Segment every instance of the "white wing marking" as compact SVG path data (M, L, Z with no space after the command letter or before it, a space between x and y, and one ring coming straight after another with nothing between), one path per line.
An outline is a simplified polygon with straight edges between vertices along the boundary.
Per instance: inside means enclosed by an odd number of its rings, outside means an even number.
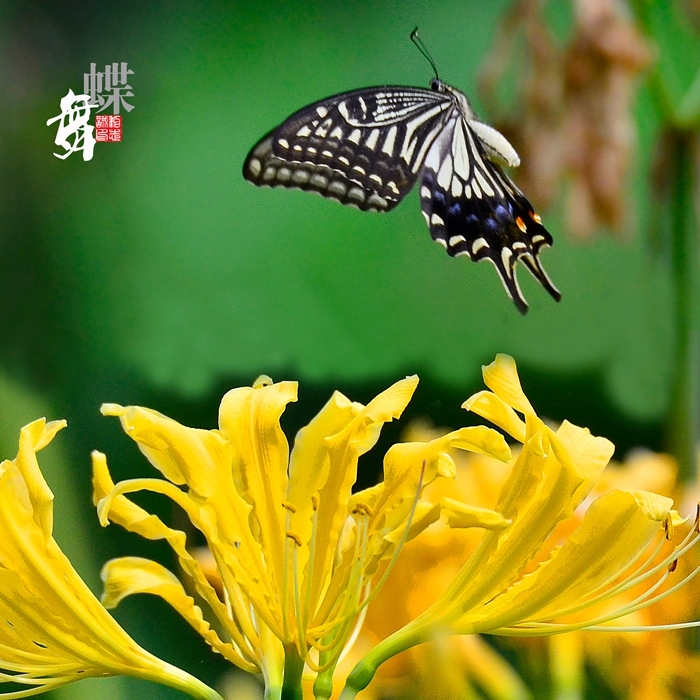
M381 150L388 155L391 156L393 153L394 146L397 133L397 128L395 125L390 128L384 143Z
M464 136L464 128L460 124L460 128L456 128L454 134L452 142L452 152L454 160L454 171L466 182L470 176L470 168L469 155Z
M437 183L443 190L447 190L451 181L453 174L453 168L452 157L448 152L445 156L440 167L437 177Z

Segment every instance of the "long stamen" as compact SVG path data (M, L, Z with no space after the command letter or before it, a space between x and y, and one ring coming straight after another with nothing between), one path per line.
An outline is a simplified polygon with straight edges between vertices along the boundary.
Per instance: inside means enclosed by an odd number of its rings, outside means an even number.
M233 620L233 611L232 607L229 593L227 588L223 586L224 602L229 619Z
M323 632L319 636L325 637L335 629L345 624L349 618L354 617L358 608L357 600L361 592L361 579L364 572L366 556L366 548L368 536L368 517L369 509L363 504L358 504L353 514L356 522L356 531L352 564L343 593L335 599L329 611L323 618L328 621L317 628Z
M310 663L311 668L320 675L337 665L343 654L352 645L346 640L351 637L356 639L356 634L360 629L364 620L366 608L362 611L353 628L353 618L357 615L355 611L348 613L344 612L347 607L347 596L342 603L338 602L331 611L334 616L333 622L319 627L316 631L325 642L324 644L319 640L310 642L318 653L319 657L318 663ZM335 612L340 607L340 612Z
M322 629L322 634L315 634L316 638L327 635L327 629L337 626L335 619L342 602L350 588L349 573L339 578L337 574L337 561L333 570L324 585L323 595L319 596L316 610L310 626L316 631ZM357 530L359 526L357 520L358 511L356 507L352 516L348 516L343 527L343 533L350 527ZM356 531L353 535L354 551L352 556L353 566L358 554L358 548L361 542ZM337 546L342 548L343 536L342 532ZM336 560L343 555L339 550L336 554ZM325 622L319 625L319 621Z
M512 636L539 636L554 633L553 630L565 632L583 629L587 631L620 632L627 632L675 630L700 627L700 621L695 621L680 623L642 625L636 626L611 626L600 624L617 618L622 614L626 615L648 607L660 601L685 585L700 572L700 565L672 587L658 595L631 608L626 607L622 609L624 613L617 611L606 616L576 624L554 623L526 623L519 627L507 628L492 634L502 634ZM666 580L670 572L663 576L662 582Z
M557 612L558 617L574 614L595 604L625 591L652 576L659 570L659 564L651 569L647 569L657 557L664 545L665 540L661 539L655 548L653 553L646 558L643 563L631 573L625 576L610 588L611 580L617 579L637 563L643 554L639 554L629 565L609 579L600 584L586 595L577 601L575 605L572 605Z
M315 494L311 496L313 512L312 521L312 528L306 574L306 585L303 615L303 626L305 630L309 630L309 621L312 605L311 600L313 585L313 577L317 537L318 515L318 499Z
M373 600L388 578L395 565L397 560L408 537L422 489L422 485L424 477L426 465L426 461L423 461L419 480L412 506L407 518L405 527L403 531L402 536L395 549L391 559L388 564L379 582L374 586L374 590L368 593L362 604L363 610Z
M617 625L613 627L604 625L604 623L646 608L662 600L684 586L700 572L700 565L667 590L653 596L649 597L650 592L656 591L670 575L668 569L654 585L650 591L646 591L632 602L615 611L584 622L571 624L561 623L539 622L525 623L519 627L507 628L495 633L517 636L539 636L553 633L554 629L563 632L573 631L579 629L614 632L629 631L662 630L682 629L700 626L700 621L684 623L673 623L665 625L647 625L623 627ZM659 566L667 566L668 558ZM699 539L694 537L693 544Z
M324 665L318 665L320 672L314 685L314 695L321 700L326 700L330 697L332 690L332 682L333 671L336 665L342 662L343 659L352 648L363 626L366 615L367 608L365 606L362 610L349 637L345 643L336 662L332 660ZM369 590L370 583L367 582L367 593Z
M672 552L650 568L647 568L656 557L665 543L661 539L654 551L635 572L623 578L618 584L606 589L607 582L602 584L575 605L558 612L557 616L563 616L573 614L598 602L608 599L633 587L647 580L664 569L671 573L675 568L673 563L679 559L683 554L696 545L700 539L694 528L689 531L681 542L674 548ZM669 531L665 524L665 532Z
M687 629L700 627L700 621L690 621L692 622L663 624L656 624L637 626L616 626L612 628L609 626L597 626L587 627L585 631L602 632L634 632L657 631L667 631Z
M340 655L338 661L339 663L345 658L352 648L359 635L364 624L368 608L367 606L363 604L358 618L352 633L346 642ZM370 584L369 580L366 584L365 598L369 595L370 589Z
M290 536L291 520L291 510L286 503L282 503L282 507L285 508L285 536L283 566L283 576L281 596L282 621L284 640L289 641L291 637L289 627L289 600L290 578L289 572L292 565L290 552L294 545Z
M648 607L659 599L659 596L647 600L650 591L645 591L632 602L612 612L584 622L569 624L565 623L545 622L533 620L511 628L504 628L494 634L504 634L516 636L537 636L537 630L542 634L550 634L544 630L558 629L565 632L581 629L589 630L589 625L599 625ZM669 574L667 571L653 586L651 592L657 590L665 581ZM609 631L617 632L619 628L615 626L605 628ZM558 611L555 616L560 617Z
M652 604L657 598L653 596L659 588L664 584L670 574L667 569L656 582L648 589L642 593L633 600L612 613L607 614L593 619L592 622L596 624L618 618L623 615L629 614L637 610L645 608Z
M297 649L302 660L306 662L308 657L308 646L306 643L306 631L301 614L300 589L298 567L298 548L301 544L299 538L292 538L296 546L293 548L293 590L295 609L295 618L297 625ZM288 537L291 537L292 533L288 533Z
M633 573L625 577L617 584L608 589L606 583L596 588L597 595L589 595L577 605L558 611L551 616L559 618L587 608L601 600L605 600L638 585L655 575L661 573L659 579L649 588L630 602L610 613L579 623L561 623L532 620L517 626L503 629L495 634L507 634L515 636L538 636L581 629L600 631L634 631L650 629L678 629L700 626L700 621L665 625L649 625L622 627L617 625L613 627L603 624L646 608L662 600L684 586L700 572L700 565L667 590L658 592L662 585L675 570L679 558L700 541L700 505L699 505L693 527L671 553L649 568L664 544L663 538L657 545L652 555ZM673 524L669 517L664 523L666 540L673 535Z
M365 572L367 557L367 546L369 538L369 521L372 516L372 510L363 504L358 504L358 510L362 505L362 516L360 520L360 555L355 558L351 572L350 580L352 583L348 590L352 591L353 595L347 597L347 606L348 611L353 611L346 614L353 617L359 612L362 593L362 582Z
M325 652L332 652L320 668L320 673L336 665L342 657L352 646L360 631L368 608L360 606L360 599L363 595L361 581L357 583L350 583L347 589L355 594L351 596L346 596L339 612L334 622L341 625L336 629L330 644L322 646L316 645L319 650ZM364 575L367 535L367 518L363 518L364 522L362 552L360 559L361 563L357 570L361 579ZM355 575L351 574L350 581L357 578ZM371 585L367 582L367 588Z
M318 636L325 640L325 643L316 642L314 646L322 654L329 654L322 666L321 671L337 663L339 657L345 647L347 638L352 632L360 606L360 599L362 595L362 581L366 564L369 519L371 515L371 509L359 503L354 512L356 520L356 531L352 565L343 594L335 600L330 612L325 618L330 621L315 630Z
M259 660L255 650L258 644L259 636L255 621L256 611L252 610L249 600L238 584L229 566L220 564L217 558L217 568L221 576L224 595L224 602L229 618L235 623L235 630L227 628L228 641L236 647L246 659L257 665ZM271 626L275 623L270 619L265 619L266 624Z
M329 624L322 625L317 631L323 631L319 636L324 637L340 623L345 629L348 620L355 616L360 611L364 613L370 601L375 597L377 592L389 576L399 554L408 537L415 512L420 496L426 465L424 460L421 467L421 473L415 496L400 540L394 551L393 555L379 583L375 586L373 591L369 591L369 581L364 593L364 597L360 603L361 587L358 585L354 610L348 613L349 601L345 602L338 613L333 615L333 621ZM355 556L352 573L349 580L357 577L354 573L358 561L363 561L360 572L364 572L364 553L360 560L357 556L357 545L362 542L363 553L366 549L367 529L373 512L363 504L357 504L356 511L362 515L358 524L363 526L363 536L355 539ZM328 650L332 648L334 641L327 645L314 645L320 650ZM343 629L334 635L334 639L341 638L348 633ZM354 590L355 586L349 584L346 590ZM325 619L331 619L331 614L326 614ZM343 648L349 648L348 644Z
M18 698L25 698L40 694L52 689L57 689L75 680L71 678L65 679L48 679L38 687L16 692L11 694L5 694L4 697L13 699ZM26 681L22 680L23 684Z
M700 565L670 588L649 600L648 605L658 602L684 586L696 576L700 573ZM696 624L700 625L700 620Z

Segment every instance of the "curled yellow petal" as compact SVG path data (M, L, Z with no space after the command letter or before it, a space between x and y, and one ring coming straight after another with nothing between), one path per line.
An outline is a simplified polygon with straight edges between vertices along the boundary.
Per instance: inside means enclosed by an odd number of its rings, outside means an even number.
M105 404L100 408L104 416L118 416L125 431L137 444L139 448L152 464L170 481L178 485L186 484L203 497L210 496L216 487L216 465L231 459L227 452L230 448L217 432L186 427L156 411L138 406L123 407L116 404ZM199 466L193 469L194 464Z
M135 643L92 594L51 536L52 496L39 469L36 452L46 446L64 425L63 421L47 423L42 419L25 427L21 434L18 458L0 464L0 604L0 618L4 621L0 665L9 673L0 675L0 682L12 682L28 686L28 690L18 692L16 698L92 676L127 675L170 685L196 697L221 700L216 693L196 679L152 655Z
M52 441L58 431L66 427L67 423L63 420L48 422L43 418L31 423L21 429L18 454L14 461L17 469L21 472L22 482L17 484L17 497L21 499L28 498L27 505L32 512L32 516L43 531L47 539L51 537L53 529L53 494L43 478L36 457L36 452L42 449Z
M297 382L280 382L269 384L258 384L252 388L244 387L230 390L222 400L219 412L219 424L222 437L227 441L232 453L230 460L231 478L240 490L240 495L251 504L256 521L260 524L260 530L256 535L260 542L273 588L281 589L285 577L283 552L278 543L284 541L286 529L285 513L281 506L286 499L288 487L288 474L289 448L287 440L279 424L280 417L289 403L297 400Z
M468 505L448 497L443 497L440 501L441 513L445 515L447 524L453 528L470 528L474 527L490 530L501 530L509 526L511 522L496 511L481 507Z
M420 500L416 505L415 511L409 528L407 533L403 524L390 532L384 536L385 540L393 544L397 544L405 537L406 541L412 540L428 527L440 518L441 510L441 504L435 504L428 501Z
M240 667L250 672L257 672L257 666L246 659L232 644L223 642L205 619L201 610L192 597L188 596L178 578L164 567L153 561L137 557L124 557L108 561L102 569L102 579L105 583L102 601L106 608L111 609L117 607L122 600L131 595L143 593L159 596L169 603L203 638L213 649Z
M573 425L565 419L551 440L552 447L560 461L564 461L579 471L585 483L592 484L600 475L607 465L615 450L613 443L605 438L593 436L588 429Z
M493 363L482 368L483 375L485 384L508 405L524 415L535 415L535 411L523 391L519 379L515 362L511 356L503 354L498 354Z
M462 404L462 408L477 414L499 427L520 442L524 442L526 438L526 424L517 414L513 408L499 397L491 392L482 391L475 394Z
M238 611L238 600L233 600L233 609L226 607L219 599L197 557L187 550L185 533L168 527L156 516L149 513L135 504L122 493L128 486L135 491L144 482L148 484L149 480L135 480L114 485L109 474L105 456L98 452L93 452L93 472L94 496L102 524L107 524L108 520L119 524L126 529L152 540L164 539L168 542L177 556L185 577L217 617L230 622L228 632L240 652L232 652L226 648L216 648L219 652L241 667L248 669L253 661L258 661L255 652L250 650L241 629L245 630L250 638L257 638L257 633L245 614L238 619L230 620ZM260 592L260 584L254 577L254 569L245 567L234 561L230 564L236 575L237 586ZM186 495L177 489L171 494L180 501L195 522L204 527L193 502L186 501ZM173 488L168 482L161 482L161 490L167 491ZM110 593L113 606L119 601ZM248 507L242 509L241 516L250 511ZM218 556L227 556L217 548Z

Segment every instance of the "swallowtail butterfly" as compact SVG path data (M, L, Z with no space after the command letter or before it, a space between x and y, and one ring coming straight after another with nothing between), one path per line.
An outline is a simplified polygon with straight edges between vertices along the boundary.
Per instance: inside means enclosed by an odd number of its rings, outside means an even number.
M515 263L520 260L556 301L562 297L540 264L539 251L553 240L528 200L505 173L501 166L517 167L520 161L516 151L501 133L477 119L465 94L435 77L428 90L414 87L386 86L365 88L329 97L297 111L260 140L249 153L243 167L243 177L257 186L279 186L313 191L359 209L386 212L398 204L421 177L420 194L421 208L433 239L444 247L450 256L466 256L475 261L488 260L496 267L507 293L522 314L528 310L515 273Z

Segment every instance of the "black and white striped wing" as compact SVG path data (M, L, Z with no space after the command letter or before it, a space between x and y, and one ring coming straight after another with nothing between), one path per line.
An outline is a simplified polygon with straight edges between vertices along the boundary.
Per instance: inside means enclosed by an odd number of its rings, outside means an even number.
M427 153L455 110L454 101L447 95L432 91L406 87L378 87L362 89L334 96L308 106L298 111L258 142L248 155L243 168L244 177L258 186L280 186L315 191L326 197L366 210L387 211L395 207L413 187Z
M481 141L461 114L453 114L428 152L424 164L420 192L421 206L433 239L442 244L450 256L466 256L475 261L486 259L494 264L508 294L523 315L529 308L521 292L515 272L515 264L519 259L557 302L562 297L541 266L539 255L541 248L552 245L552 237L542 224L531 204L497 164L489 160Z

